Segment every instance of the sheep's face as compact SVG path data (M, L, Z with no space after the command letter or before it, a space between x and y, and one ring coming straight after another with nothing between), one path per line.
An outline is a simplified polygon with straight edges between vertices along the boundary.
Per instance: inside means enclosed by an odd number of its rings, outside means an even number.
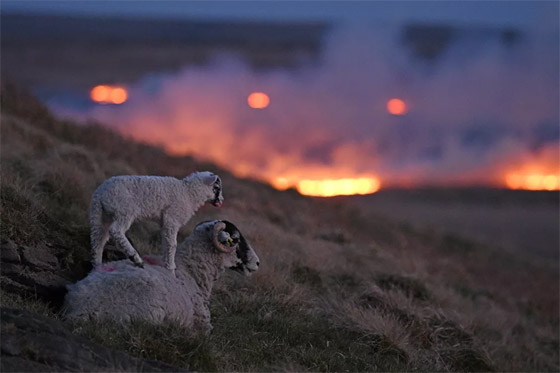
M206 198L206 202L210 202L215 206L220 207L223 203L224 199L222 193L222 183L220 177L208 171L202 172L196 172L186 177L184 180L189 180L193 178L198 180L203 186L202 197Z
M248 242L234 224L228 221L221 221L217 221L201 223L196 229L209 225L209 231L213 231L216 224L221 224L222 228L217 234L217 248L222 254L224 262L224 267L231 269L247 276L258 269L260 263L258 257Z
M258 257L250 245L237 228L231 222L223 220L226 226L224 233L228 234L232 245L237 245L234 255L231 256L233 263L226 267L242 274L248 275L257 270L260 263Z
M215 206L220 207L223 203L224 199L222 193L222 185L221 180L219 176L215 175L216 178L212 185L212 198L210 202Z

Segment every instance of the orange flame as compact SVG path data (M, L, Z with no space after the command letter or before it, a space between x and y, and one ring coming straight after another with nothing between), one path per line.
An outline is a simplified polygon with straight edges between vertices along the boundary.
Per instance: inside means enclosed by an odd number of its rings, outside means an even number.
M392 98L394 99L390 99L387 103L387 110L390 114L398 116L404 115L408 112L408 108L405 102L402 100L398 98Z
M531 173L527 174L517 173L511 173L506 175L505 182L508 188L513 189L538 190L547 190L551 191L556 190L560 190L560 175L550 174Z
M560 167L558 155L558 144L550 144L537 152L525 153L521 153L514 162L515 166L512 165L505 168L502 183L508 188L512 189L535 190L550 190L548 191L560 190Z
M127 101L128 97L128 93L126 89L122 87L116 86L102 85L98 85L93 88L90 92L90 96L92 100L98 103L107 104L121 104Z
M361 195L374 193L378 191L380 187L380 181L375 177L362 177L358 178L333 179L317 180L300 180L297 184L297 188L300 193L304 195L327 197L342 195Z
M251 108L256 109L262 109L266 108L269 104L270 103L270 99L268 95L264 93L260 92L252 92L248 97L248 104Z

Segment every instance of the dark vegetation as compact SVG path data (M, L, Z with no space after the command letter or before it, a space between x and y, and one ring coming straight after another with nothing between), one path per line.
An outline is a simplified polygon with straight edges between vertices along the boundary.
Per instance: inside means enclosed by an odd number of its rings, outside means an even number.
M288 22L212 21L128 18L92 18L75 16L2 14L2 76L8 76L19 84L33 86L70 89L88 89L101 82L130 83L154 71L176 71L187 65L200 65L209 63L224 51L235 55L257 69L291 68L305 61L317 64L321 51L322 42L329 28L328 24L317 22Z
M225 171L187 157L170 157L158 148L136 143L96 124L78 125L55 118L32 97L7 86L2 91L1 163L2 306L26 310L52 320L73 335L143 359L157 360L181 369L205 371L396 371L411 370L434 371L558 371L558 271L523 260L490 246L484 246L468 240L416 230L364 212L343 201L324 201L303 197L293 191L280 192L254 181L237 179ZM193 339L178 325L88 323L72 324L64 321L59 307L64 283L77 281L89 271L88 202L95 187L109 176L120 174L155 174L181 177L196 169L217 171L222 177L226 204L223 208L204 207L179 234L184 238L197 222L211 218L224 218L236 223L260 256L262 268L249 279L230 273L217 283L211 305L214 330L209 337ZM136 247L143 252L158 251L158 225L152 222L136 223L129 234ZM15 356L8 339L2 346L3 357ZM3 321L3 337L17 330ZM73 370L54 360L52 370ZM37 354L26 356L27 365Z

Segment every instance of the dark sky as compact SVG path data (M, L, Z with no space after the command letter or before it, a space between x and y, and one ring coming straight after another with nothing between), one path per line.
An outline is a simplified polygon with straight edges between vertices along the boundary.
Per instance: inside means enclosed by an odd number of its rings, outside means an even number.
M80 15L149 16L165 17L222 18L311 20L373 20L391 22L406 19L474 24L518 26L525 29L536 28L550 30L558 30L558 1L370 1L233 1L51 1L25 1L2 1L2 10L6 12L57 13Z

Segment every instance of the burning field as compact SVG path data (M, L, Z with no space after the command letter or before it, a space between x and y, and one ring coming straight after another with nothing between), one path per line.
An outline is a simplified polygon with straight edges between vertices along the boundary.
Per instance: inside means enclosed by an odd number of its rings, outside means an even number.
M82 110L54 103L50 106L59 114L85 120L96 120L140 141L163 146L170 155L190 155L216 163L240 177L249 177L264 181L279 189L295 188L302 194L321 196L374 193L381 188L421 186L425 185L458 186L480 185L513 189L560 190L558 110L559 92L554 77L558 78L557 47L547 40L531 34L512 45L504 44L490 33L481 45L464 42L460 38L438 57L437 63L423 61L399 45L399 29L352 28L334 28L326 38L320 66L304 65L299 70L255 71L237 58L218 54L208 65L186 67L175 73L155 74L125 86L99 85L92 89L91 98L99 104ZM364 43L354 42L356 34L366 35Z

